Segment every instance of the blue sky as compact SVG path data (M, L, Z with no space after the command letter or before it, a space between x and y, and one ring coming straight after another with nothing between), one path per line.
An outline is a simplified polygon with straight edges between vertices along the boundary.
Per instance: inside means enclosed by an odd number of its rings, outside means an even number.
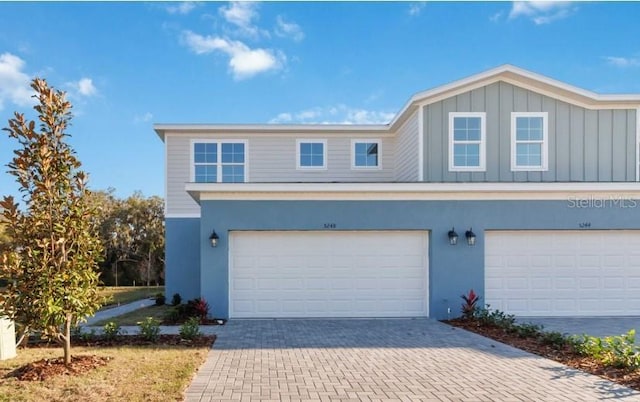
M55 87L66 91L75 108L70 140L90 177L90 186L95 189L114 187L123 198L138 189L146 195L163 195L164 188L163 145L151 128L156 123L386 123L414 93L469 76L507 62L592 91L604 93L640 93L640 3L510 2L470 3L359 2L271 3L11 3L0 3L0 127L4 127L14 111L30 112L28 80L39 75ZM17 144L0 134L0 164L7 165ZM16 194L17 186L4 167L0 176L0 194Z

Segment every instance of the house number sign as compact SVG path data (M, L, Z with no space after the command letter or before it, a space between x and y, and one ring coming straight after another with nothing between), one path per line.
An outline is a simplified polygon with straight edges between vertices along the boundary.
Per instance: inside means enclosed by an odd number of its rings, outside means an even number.
M324 223L324 229L334 229L338 226L334 223Z

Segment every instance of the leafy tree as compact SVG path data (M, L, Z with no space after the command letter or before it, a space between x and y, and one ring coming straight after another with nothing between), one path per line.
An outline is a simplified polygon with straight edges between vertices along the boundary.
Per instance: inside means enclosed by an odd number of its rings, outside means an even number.
M136 192L131 196L125 199L118 199L113 195L114 189L93 193L94 202L98 205L101 212L100 218L100 236L105 248L105 260L102 266L102 272L106 282L113 278L115 283L116 267L128 268L125 279L132 280L149 285L151 281L159 282L162 278L164 262L164 230L163 199L156 196L145 198L140 192Z
M96 270L102 255L102 246L97 233L95 204L90 202L85 173L80 170L81 164L70 145L66 143L66 130L71 119L71 104L66 99L64 93L49 87L45 80L35 78L31 84L38 102L34 107L39 117L39 130L36 130L36 122L26 120L23 114L15 113L5 131L20 144L21 148L16 150L14 159L8 164L10 174L15 176L22 194L23 212L11 196L4 197L0 205L4 208L3 215L7 221L8 234L14 240L12 249L3 253L0 265L0 275L9 280L6 292L0 295L0 312L25 325L26 329L40 331L43 336L63 345L65 365L71 363L71 328L100 308L100 299L97 294L99 275Z
M7 232L6 225L7 227L6 221L3 215L2 214L2 209L0 209L0 253L4 252L4 251L9 249L11 241Z

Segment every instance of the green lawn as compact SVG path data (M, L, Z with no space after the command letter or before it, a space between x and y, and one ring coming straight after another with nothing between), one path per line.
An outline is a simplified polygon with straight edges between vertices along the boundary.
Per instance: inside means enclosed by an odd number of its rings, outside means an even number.
M164 293L164 286L152 286L148 287L144 286L132 287L113 287L103 286L105 287L100 287L98 292L100 296L105 297L107 301L104 306L105 307L129 303L138 300L153 297L158 293Z
M62 375L42 381L19 381L6 375L24 364L45 358L56 358L62 355L62 348L27 348L18 350L18 357L0 362L0 401L149 401L173 401L182 400L184 391L192 379L196 370L205 360L210 347L200 347L188 348L180 346L157 345L159 346L97 347L73 347L72 353L78 355L91 355L106 356L113 359L106 365L83 375Z
M96 326L103 326L109 322L114 322L121 326L134 326L141 321L148 317L153 317L159 321L163 320L165 314L174 307L169 305L159 306L154 305L140 309L118 316L100 321L94 324Z

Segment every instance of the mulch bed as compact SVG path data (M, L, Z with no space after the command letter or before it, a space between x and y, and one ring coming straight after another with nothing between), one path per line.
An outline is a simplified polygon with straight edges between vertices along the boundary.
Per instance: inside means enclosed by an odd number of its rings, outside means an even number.
M67 375L81 375L107 364L113 358L91 355L73 355L71 365L65 366L63 358L44 359L24 365L7 374L6 377L13 377L21 381L43 381L56 376ZM113 339L106 339L99 337L84 340L75 338L72 342L72 346L96 347L148 346L155 346L159 347L166 346L203 347L212 346L216 339L216 335L204 335L192 340L184 340L178 335L161 334L156 342L151 342L138 335L124 335L118 336ZM57 344L46 342L28 343L29 348L58 346Z
M611 381L636 390L640 390L640 370L633 371L628 369L623 369L612 367L607 367L592 358L579 355L569 346L558 349L544 344L536 338L521 338L516 334L508 333L504 329L497 327L482 325L474 320L467 320L459 318L442 322L461 328L529 352L561 363L567 366L592 374L599 376Z

